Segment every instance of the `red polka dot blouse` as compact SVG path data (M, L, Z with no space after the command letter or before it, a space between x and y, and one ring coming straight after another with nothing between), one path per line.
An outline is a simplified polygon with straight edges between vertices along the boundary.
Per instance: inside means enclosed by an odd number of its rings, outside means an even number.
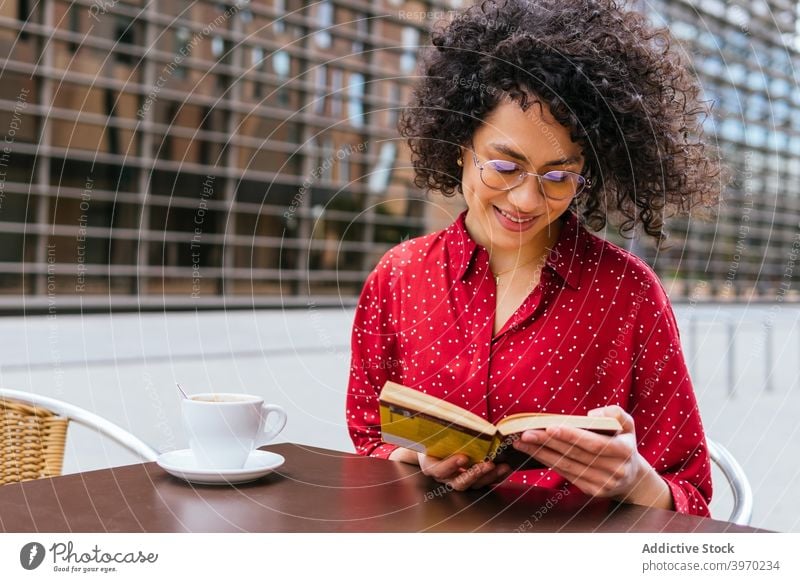
M398 447L381 441L378 399L380 389L388 379L450 401L494 423L511 414L522 412L580 413L617 403L634 417L639 451L670 486L676 511L707 516L711 492L710 463L698 407L680 343L678 327L666 293L654 272L640 258L588 232L570 210L565 213L559 239L542 268L540 281L497 334L493 335L496 287L486 249L474 242L465 228L466 210L447 229L403 242L387 252L367 278L356 309L352 335L352 354L346 412L349 432L359 454L386 458ZM551 469L512 472L509 481L550 488L573 487Z

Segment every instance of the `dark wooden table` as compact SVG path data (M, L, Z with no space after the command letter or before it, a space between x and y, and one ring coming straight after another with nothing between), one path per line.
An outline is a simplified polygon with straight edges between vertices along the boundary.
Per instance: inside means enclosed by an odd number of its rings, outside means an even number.
M148 463L0 486L0 531L11 532L473 532L597 532L744 532L757 530L724 522L683 515L668 511L587 498L575 493L565 496L543 489L500 486L493 490L452 492L420 473L419 468L406 464L294 444L275 444L264 448L283 455L287 462L274 473L253 483L237 486L196 486L172 477L154 463Z

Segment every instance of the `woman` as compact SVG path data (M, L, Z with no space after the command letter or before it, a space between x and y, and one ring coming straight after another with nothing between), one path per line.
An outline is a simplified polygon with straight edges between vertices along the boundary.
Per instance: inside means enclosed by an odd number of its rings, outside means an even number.
M399 128L410 144L418 184L448 195L463 194L467 208L448 229L402 243L387 252L365 283L354 318L347 420L358 453L421 465L422 472L459 490L489 486L504 480L543 487L579 489L587 494L707 516L711 492L710 465L702 426L670 303L656 274L636 256L587 232L605 227L607 216L621 217L623 234L638 224L660 244L664 241L663 219L668 213L716 203L721 183L719 167L703 143L698 89L663 32L652 29L643 16L620 9L613 1L515 0L474 5L432 35L434 50L424 58L424 73ZM548 470L513 471L508 465L485 462L467 467L464 455L436 459L381 441L377 396L388 379L450 401L493 422L513 413L534 411L614 416L625 430L613 438L566 427L524 433L513 446L542 462Z

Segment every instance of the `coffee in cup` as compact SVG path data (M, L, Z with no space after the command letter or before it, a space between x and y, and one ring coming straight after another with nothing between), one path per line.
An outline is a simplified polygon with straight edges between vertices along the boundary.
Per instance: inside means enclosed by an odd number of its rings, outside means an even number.
M232 393L205 393L195 395L181 401L183 423L189 440L189 444L199 467L224 470L242 469L251 451L275 438L285 426L287 418L286 413L279 405L265 404L262 397L255 395ZM267 420L271 416L277 417L273 427L265 432Z

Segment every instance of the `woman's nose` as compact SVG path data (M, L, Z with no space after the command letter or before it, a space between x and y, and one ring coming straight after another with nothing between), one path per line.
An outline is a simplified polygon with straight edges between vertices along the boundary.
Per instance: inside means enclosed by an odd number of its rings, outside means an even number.
M507 192L509 200L519 212L527 214L535 214L546 206L547 201L543 193L540 188L539 180L533 176L528 176L521 184Z

